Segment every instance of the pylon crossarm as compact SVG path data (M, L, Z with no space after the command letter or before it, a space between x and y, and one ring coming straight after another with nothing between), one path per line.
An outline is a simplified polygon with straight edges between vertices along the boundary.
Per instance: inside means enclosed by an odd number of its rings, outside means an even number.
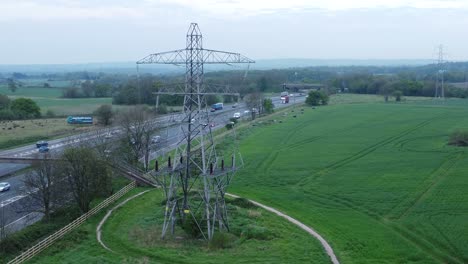
M137 64L185 64L186 62L186 49L178 49L180 50L176 50L158 53L151 54L142 59L138 61L137 60Z
M253 63L256 62L244 56L239 53L220 51L207 49L203 49L203 63L208 64L222 64L243 63Z

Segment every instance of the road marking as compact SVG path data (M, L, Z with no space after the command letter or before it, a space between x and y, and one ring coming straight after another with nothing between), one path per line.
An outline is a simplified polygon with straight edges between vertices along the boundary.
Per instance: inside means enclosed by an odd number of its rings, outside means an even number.
M8 199L4 201L0 204L0 207L3 207L7 205L17 201L27 196L23 195L18 195L20 196L16 196Z
M4 226L7 227L21 220L22 220L32 214L36 213L37 212L32 212L28 214L10 223Z

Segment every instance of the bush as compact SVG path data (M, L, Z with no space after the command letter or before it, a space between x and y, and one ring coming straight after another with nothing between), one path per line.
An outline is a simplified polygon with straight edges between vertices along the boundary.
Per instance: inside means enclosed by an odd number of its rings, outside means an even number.
M49 108L46 112L46 117L51 118L55 117L56 116L54 111L50 109Z
M193 217L189 214L186 215L187 219L182 223L182 228L187 234L193 238L197 238L201 236L201 231Z
M166 104L161 104L161 106L160 104L156 110L157 114L166 114L168 113L168 109Z
M16 119L16 116L11 110L7 109L2 109L4 110L0 110L0 120L12 120Z
M217 232L213 235L212 240L209 241L209 248L214 249L223 249L231 247L236 239L237 238L233 235L228 233L222 232Z
M248 226L244 228L241 234L241 237L247 239L267 240L274 238L274 234L266 228L265 227L261 227L254 225L248 225Z
M229 123L225 125L226 129L230 130L231 129L235 126L234 125L233 123Z
M40 108L36 103L36 102L31 99L27 98L19 98L14 100L11 104L11 109L16 116L16 117L21 119L32 118L37 118L41 116L41 112Z
M329 96L324 92L320 91L310 91L307 98L306 99L306 104L313 106L323 105L327 105L329 100Z
M398 90L394 92L393 95L395 97L395 101L400 102L403 94L401 91Z
M449 143L447 144L456 146L467 147L468 145L468 131L463 131L457 130L450 135L449 142Z
M247 199L243 198L237 198L229 202L230 204L243 208L247 209L256 208L256 206Z

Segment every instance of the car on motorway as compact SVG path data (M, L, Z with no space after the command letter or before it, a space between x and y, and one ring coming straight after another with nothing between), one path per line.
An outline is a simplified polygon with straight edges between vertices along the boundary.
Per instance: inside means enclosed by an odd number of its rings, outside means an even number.
M151 139L151 143L154 143L152 144L157 143L160 141L160 136L156 135L157 136L153 136Z
M245 114L249 114L251 112L249 110L245 110L244 113Z
M232 108L234 108L238 107L238 103L236 103L232 105Z
M0 192L6 191L10 190L10 186L11 187L9 183L7 182L1 182L0 185Z
M38 149L39 153L45 153L49 152L49 150L48 146L42 146Z
M238 119L242 116L241 115L240 112L237 112L233 114L233 118Z
M209 127L210 126L211 127L215 127L216 125L216 123L210 123Z
M36 142L36 147L39 148L43 146L48 147L48 142L43 140L41 141Z

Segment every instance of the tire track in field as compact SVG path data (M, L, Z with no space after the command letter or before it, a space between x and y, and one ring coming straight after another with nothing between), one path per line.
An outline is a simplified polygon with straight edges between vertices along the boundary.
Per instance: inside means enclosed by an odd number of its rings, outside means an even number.
M446 250L442 249L427 239L408 229L407 228L389 220L381 215L362 205L357 204L351 200L340 197L336 195L332 195L318 192L307 192L327 202L331 201L337 204L356 212L356 213L375 219L380 224L390 229L395 232L403 239L417 248L429 255L433 258L443 263L458 263L462 264L464 262L459 257L450 255Z
M442 179L446 178L452 168L464 157L463 152L458 152L448 156L444 162L428 177L427 181L430 181L429 185L416 197L407 209L400 214L396 219L400 220L405 217L426 198L439 181L440 182Z
M405 136L429 124L433 120L441 117L434 117L424 121L420 123L413 127L403 131L398 134L385 139L378 142L370 146L365 148L358 152L352 155L332 163L326 166L322 169L312 175L308 178L305 178L301 181L297 183L301 185L306 183L307 181L314 180L317 178L326 174L332 170L342 167L352 162L368 155L376 150Z

